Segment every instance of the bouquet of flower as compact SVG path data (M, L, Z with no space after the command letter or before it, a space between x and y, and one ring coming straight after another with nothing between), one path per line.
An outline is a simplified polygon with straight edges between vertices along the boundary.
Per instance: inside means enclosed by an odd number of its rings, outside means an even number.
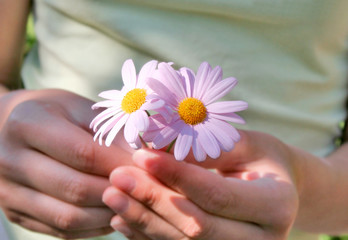
M229 122L244 124L244 120L235 113L246 109L249 105L243 101L216 101L224 96L237 84L237 79L230 77L222 80L222 69L218 66L213 69L207 62L203 62L196 73L187 67L175 70L170 63L151 61L145 64L137 75L133 60L126 60L122 68L122 77L124 85L121 90L110 90L102 92L98 95L106 100L93 104L92 109L107 108L92 120L90 126L95 132L94 140L98 139L101 146L105 135L105 145L109 146L120 131L124 126L124 137L132 148L137 149L142 148L142 142L151 142L154 149L161 149L167 146L174 147L174 155L177 160L184 160L191 148L196 161L204 161L207 155L212 158L218 158L222 151L232 151L235 142L239 141L240 137L239 133Z

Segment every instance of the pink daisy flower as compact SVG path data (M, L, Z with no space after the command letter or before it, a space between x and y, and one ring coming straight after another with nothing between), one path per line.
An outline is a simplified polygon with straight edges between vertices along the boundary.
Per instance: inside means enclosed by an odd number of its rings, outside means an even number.
M138 76L136 74L136 70L132 60L126 60L123 65L122 70L122 77L124 85L121 91L117 90L112 90L101 92L99 96L106 99L93 105L91 109L96 109L102 107L106 109L96 116L92 121L90 126L96 133L93 140L99 139L99 144L102 145L102 139L107 134L105 141L105 146L110 146L112 142L120 130L124 125L124 136L126 140L132 148L137 149L142 146L141 141L139 136L139 132L146 131L149 125L149 118L146 111L151 110L159 109L164 106L164 101L161 100L152 96L153 93L151 89L147 87L146 80L154 73L157 66L157 61L151 61L145 64L141 69Z
M243 101L227 101L215 102L225 95L237 84L237 79L230 77L222 80L222 69L218 66L213 69L208 63L203 62L198 69L197 75L191 70L187 68L183 68L176 72L171 66L166 63L159 63L157 77L148 82L149 87L156 92L159 98L165 101L174 112L174 116L171 122L167 124L163 117L159 114L151 116L148 131L143 136L145 141L152 141L154 149L160 149L168 145L176 139L174 149L174 155L177 160L183 160L189 154L191 147L196 161L204 161L207 155L212 158L218 158L222 151L232 151L235 142L239 141L240 136L237 130L228 122L232 122L241 124L245 123L243 119L234 112L245 110L249 105Z

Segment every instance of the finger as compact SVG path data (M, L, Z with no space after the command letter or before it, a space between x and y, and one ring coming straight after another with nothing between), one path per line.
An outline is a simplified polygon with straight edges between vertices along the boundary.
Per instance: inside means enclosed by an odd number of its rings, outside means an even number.
M108 207L77 207L28 188L12 183L5 183L3 180L0 185L1 189L0 201L3 208L9 209L20 212L52 227L66 231L85 230L108 227L110 220L114 214ZM30 199L30 206L27 205L27 199Z
M234 219L245 221L251 221L256 223L271 224L275 222L288 224L293 217L290 213L295 208L292 204L295 201L293 191L294 191L287 179L283 179L279 176L275 175L268 175L253 181L249 181L233 178L225 178L213 172L197 166L188 163L176 161L173 156L165 153L145 150L139 150L134 155L134 160L137 165L145 170L158 179L163 183L181 193L203 209L215 215L226 217L233 216ZM279 209L274 210L274 204L282 205L283 211Z
M154 239L184 239L179 235L178 231L184 235L186 239L250 239L246 236L261 236L264 234L261 228L257 225L244 222L240 222L210 214L205 212L183 196L167 188L148 174L141 170L134 167L120 167L112 173L111 180L114 185L120 189L108 188L104 195L105 202L124 220L129 224L142 231L148 236ZM170 223L175 229L164 227L166 223ZM130 197L119 191L121 190L130 195ZM174 237L168 233L175 233Z
M134 228L133 228L129 225L118 215L117 215L113 217L111 221L111 225L113 229L120 232L121 233L130 240L150 240L152 239L146 236L146 235Z
M28 101L17 106L13 111L7 123L7 129L9 135L18 137L18 141L24 141L28 146L44 153L52 158L57 160L80 171L106 176L117 166L127 164L132 164L129 160L129 152L115 145L108 148L97 145L93 140L91 134L72 121L61 107L53 104L47 104L36 101Z
M110 184L107 178L89 174L85 174L58 162L38 152L30 150L25 150L15 153L16 158L11 161L11 168L17 171L9 171L5 168L0 168L1 174L17 182L64 201L75 205L86 206L105 206L101 199L101 197L104 191ZM29 170L28 166L32 166Z
M46 224L28 216L22 213L14 211L4 211L8 219L12 222L32 231L46 234L60 238L67 239L87 238L104 235L108 234L114 231L111 227L106 227L89 230L71 231L66 231L52 227Z
M61 113L68 117L73 122L77 125L88 131L92 132L89 128L90 121L95 117L96 113L95 111L91 111L91 107L94 103L94 102L86 98L71 92L65 90L59 89L47 89L43 90L35 91L30 91L26 90L25 92L13 105L23 102L25 106L27 101L28 105L35 104L43 104L48 110L53 107L55 112L59 111ZM31 112L31 108L27 108L28 111Z
M275 138L267 134L261 133L262 132L250 131L238 130L240 137L240 141L236 142L235 146L233 150L229 152L222 152L220 157L218 159L214 159L207 157L206 161L201 162L197 162L194 158L192 151L184 161L209 169L217 169L222 172L238 172L247 170L245 165L268 156L269 149L273 152L280 149L283 149L281 142ZM269 141L264 140L268 138L272 138L272 144L269 144Z
M119 215L129 226L142 232L146 235L153 239L182 239L184 235L168 223L151 211L141 204L114 187L110 187L104 192L103 199L105 203ZM114 227L119 224L116 217L110 224ZM135 233L123 229L121 230L125 231L126 237ZM168 238L164 238L164 236L168 235Z

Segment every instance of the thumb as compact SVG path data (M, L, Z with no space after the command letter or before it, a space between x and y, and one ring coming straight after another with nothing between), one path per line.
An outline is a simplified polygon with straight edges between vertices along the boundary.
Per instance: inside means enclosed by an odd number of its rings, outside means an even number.
M148 150L139 150L132 156L135 164L145 170L164 184L182 194L206 211L212 214L224 217L230 218L232 215L234 219L245 221L250 221L260 223L267 223L270 219L271 214L264 214L265 212L272 213L275 207L269 202L281 203L282 199L280 192L290 188L290 184L285 180L274 174L258 178L257 180L247 181L235 178L225 178L213 172L199 166L188 163L176 161L172 155L163 152Z

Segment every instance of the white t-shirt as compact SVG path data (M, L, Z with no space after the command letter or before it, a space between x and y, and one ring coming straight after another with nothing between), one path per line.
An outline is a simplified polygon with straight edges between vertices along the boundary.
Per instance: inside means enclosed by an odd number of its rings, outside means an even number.
M325 156L335 149L334 139L339 135L338 123L345 118L346 77L348 65L346 60L348 27L348 0L156 0L37 0L34 5L35 11L35 28L39 44L35 46L24 63L22 74L27 89L58 88L70 90L94 100L100 91L121 88L121 67L124 60L132 58L138 68L147 61L152 59L174 62L178 67L185 66L196 69L202 61L207 61L214 66L219 65L223 68L225 77L233 76L239 78L239 83L226 98L243 100L249 102L249 109L242 113L248 124L236 127L257 130L269 133L289 144L294 145L319 156ZM305 235L294 232L291 239L302 240L318 239L313 235ZM50 238L39 238L35 236L34 240Z

